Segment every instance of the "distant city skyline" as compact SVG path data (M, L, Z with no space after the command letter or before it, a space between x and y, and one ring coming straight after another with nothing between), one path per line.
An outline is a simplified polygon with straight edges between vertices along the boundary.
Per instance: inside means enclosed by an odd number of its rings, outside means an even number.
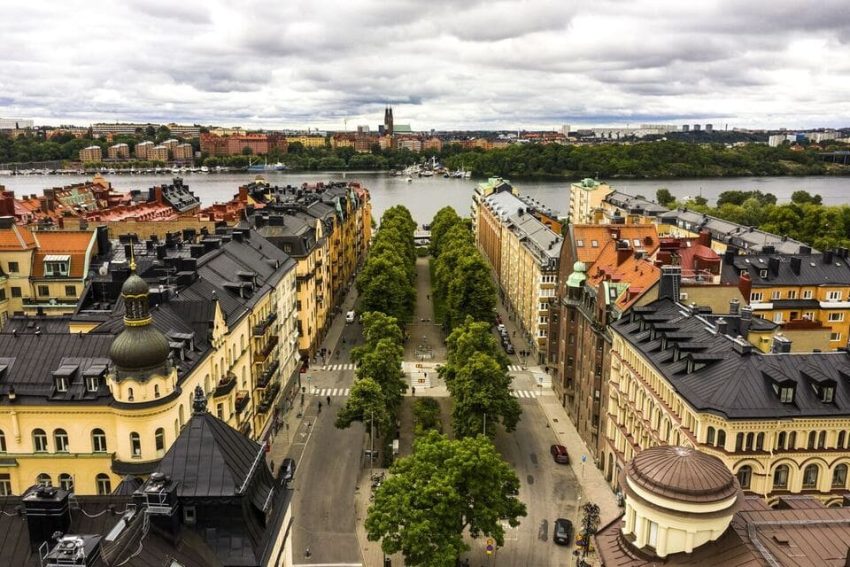
M247 127L342 130L381 123L384 106L393 105L396 122L411 124L414 130L503 130L638 126L642 123L713 124L715 128L803 129L850 126L850 62L846 57L850 41L850 16L840 0L826 0L811 10L791 0L688 3L644 0L626 3L604 0L590 4L555 0L456 1L438 0L433 2L352 0L343 4L322 0L304 4L258 0L230 6L218 1L132 0L122 3L72 1L58 5L2 1L4 17L0 23L0 57L4 70L0 83L0 116L50 125L119 121L196 123Z

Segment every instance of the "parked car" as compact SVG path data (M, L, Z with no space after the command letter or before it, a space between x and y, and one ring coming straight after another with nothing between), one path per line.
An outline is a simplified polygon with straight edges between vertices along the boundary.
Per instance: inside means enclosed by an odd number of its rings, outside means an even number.
M279 473L281 480L285 483L293 480L296 467L294 459L290 458L285 458L282 463Z
M557 518L554 523L553 540L554 544L569 546L572 540L572 524L570 520L562 518Z
M497 326L497 329L500 334L505 335L507 334L507 330L504 324L499 323Z
M352 323L355 321L355 317L356 317L355 311L352 310L347 312L345 320L346 320L346 323Z
M507 354L514 354L515 351L514 348L510 342L505 342L503 346Z
M569 456L565 446L556 444L552 444L550 450L551 454L555 462L561 464L569 464Z

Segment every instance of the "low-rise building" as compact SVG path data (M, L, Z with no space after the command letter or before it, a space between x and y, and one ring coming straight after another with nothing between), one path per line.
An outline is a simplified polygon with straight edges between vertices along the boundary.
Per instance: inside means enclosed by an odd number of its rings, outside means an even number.
M130 155L129 145L121 143L110 146L107 151L109 158L113 160L124 159L129 159Z
M102 160L102 150L100 146L93 145L82 149L79 152L79 160L84 163L99 162Z
M187 143L175 145L172 149L173 159L177 161L190 161L193 159L194 153L192 145Z
M138 142L134 147L134 155L137 160L147 160L151 159L150 154L155 144L150 141Z
M167 162L170 158L170 155L168 147L164 145L158 145L149 149L148 154L148 160L153 161Z

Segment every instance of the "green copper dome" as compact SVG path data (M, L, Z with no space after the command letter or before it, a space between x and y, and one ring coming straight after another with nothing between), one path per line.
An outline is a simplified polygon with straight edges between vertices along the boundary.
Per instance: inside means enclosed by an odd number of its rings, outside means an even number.
M149 292L149 286L141 277L134 273L132 273L123 284L121 292L123 296L132 296L147 295Z
M575 261L573 268L573 272L567 277L567 287L577 288L581 286L586 279L586 263L579 261Z

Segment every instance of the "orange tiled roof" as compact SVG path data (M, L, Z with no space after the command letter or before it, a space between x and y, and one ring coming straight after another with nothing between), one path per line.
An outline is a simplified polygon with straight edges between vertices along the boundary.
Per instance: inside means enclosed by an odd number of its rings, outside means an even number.
M0 230L0 250L24 250L36 247L36 242L31 231L23 226L13 225L8 229Z
M588 264L595 262L600 255L605 244L614 240L613 232L618 231L620 239L625 239L631 243L635 240L640 240L649 255L658 247L659 241L655 225L649 224L599 225L579 224L573 226L573 235L577 255L577 259ZM591 246L594 240L598 243L598 247ZM581 241L582 245L577 245Z
M35 234L39 248L34 255L33 262L32 276L37 278L44 277L44 260L47 255L70 255L70 269L69 278L81 278L85 276L86 260L86 252L95 235L95 231L42 231Z

